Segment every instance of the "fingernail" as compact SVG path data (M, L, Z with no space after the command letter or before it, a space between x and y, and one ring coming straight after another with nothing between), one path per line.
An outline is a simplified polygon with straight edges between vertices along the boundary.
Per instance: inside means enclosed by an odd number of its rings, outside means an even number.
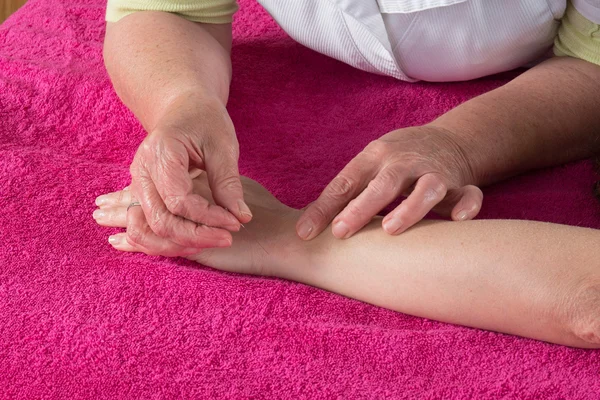
M229 239L221 239L216 243L216 247L220 248L224 248L231 247L232 243L233 242Z
M93 218L97 220L100 219L104 218L106 215L106 213L102 210L95 210L93 213Z
M392 217L385 222L383 226L384 230L389 234L394 234L398 232L402 227L403 223L401 219L397 217Z
M247 215L251 217L252 217L252 214L249 208L242 200L238 200L238 206L241 214Z
M108 196L104 195L100 195L102 196L97 197L95 201L95 204L99 206L102 205L106 204L108 200Z
M463 210L462 210L456 214L456 218L460 221L463 221L467 219L468 218L468 214L467 211Z
M347 224L343 221L338 221L333 224L333 229L332 231L334 235L338 238L346 238L349 232L349 228Z
M117 245L121 244L121 238L120 236L112 235L113 236L109 236L108 240L110 244L114 246Z
M312 222L306 221L299 226L297 232L299 236L303 239L308 239L310 235L313 230L313 227L311 223Z

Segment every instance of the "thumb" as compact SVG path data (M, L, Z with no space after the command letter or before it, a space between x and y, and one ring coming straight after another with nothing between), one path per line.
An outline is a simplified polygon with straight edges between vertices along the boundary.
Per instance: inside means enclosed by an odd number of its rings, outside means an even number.
M467 185L460 189L461 194L460 199L453 208L451 216L454 221L462 221L474 219L479 213L481 209L483 200L483 193L478 187L471 185Z
M476 217L481 210L483 199L483 192L476 186L468 185L457 189L451 190L447 195L445 199L433 209L437 213L443 216L450 216L453 220L458 221L470 220Z
M248 223L252 218L252 213L244 200L243 189L239 175L238 162L238 153L237 148L230 145L226 145L217 149L206 151L205 158L205 168L209 184L213 198L218 205L227 209L242 223Z

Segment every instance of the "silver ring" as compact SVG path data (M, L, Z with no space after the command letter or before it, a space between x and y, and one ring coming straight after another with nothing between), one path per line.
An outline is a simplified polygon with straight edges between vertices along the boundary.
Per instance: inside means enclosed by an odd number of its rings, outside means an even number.
M136 206L141 206L141 203L139 202L133 202L129 204L127 208L127 210L128 212L130 208Z

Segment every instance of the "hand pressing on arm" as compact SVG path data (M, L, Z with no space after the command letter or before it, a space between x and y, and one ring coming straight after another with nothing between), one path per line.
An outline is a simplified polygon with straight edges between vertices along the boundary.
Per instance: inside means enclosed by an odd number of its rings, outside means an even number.
M341 239L348 238L365 226L378 213L401 195L408 195L407 199L386 216L382 223L385 231L390 234L399 234L419 221L433 209L456 220L465 220L474 218L480 210L483 197L480 189L467 183L474 181L469 163L459 137L442 128L431 126L422 126L393 131L372 142L337 175L314 203L310 204L298 222L297 229L299 236L304 239L313 239L333 220L332 231L334 236Z
M362 230L347 241L338 241L327 230L310 242L296 237L295 224L302 211L285 206L255 181L242 177L245 197L253 211L254 219L233 235L233 246L225 249L212 248L186 254L187 258L220 270L277 277L300 282L393 310L431 319L523 336L565 345L600 349L600 270L598 266L600 231L589 229L526 221L469 221L460 224L444 221L422 221L400 236L389 236L379 228L382 218L376 217ZM124 228L126 224L130 192L120 191L106 195L110 205L102 206L104 216L96 219L100 225ZM149 250L128 242L125 233L118 233L108 238L115 249L125 251L171 256L166 239L156 238ZM205 173L194 177L193 192L213 201Z
M142 123L148 134L137 150L131 166L131 200L140 202L141 207L130 207L127 223L127 241L146 248L158 237L168 239L171 244L171 252L185 248L227 247L231 244L231 231L238 231L241 223L248 222L252 216L244 200L237 166L239 150L234 127L225 107L228 98L231 75L230 51L231 43L231 24L210 25L191 22L175 15L162 12L137 12L107 26L104 53L106 65L118 95ZM215 204L194 192L189 172L193 167L205 170L214 195ZM97 204L106 200L100 197Z
M556 165L592 156L600 151L600 116L597 99L600 88L600 67L579 59L565 57L551 59L529 70L502 87L468 101L425 126L396 130L371 143L340 172L323 191L319 198L307 207L295 228L302 239L313 239L331 224L333 235L338 238L348 238L365 226L371 218L402 194L408 194L408 198L382 220L383 230L389 234L399 234L423 218L427 212L433 210L459 221L473 219L480 210L483 196L477 186L483 186L534 169Z

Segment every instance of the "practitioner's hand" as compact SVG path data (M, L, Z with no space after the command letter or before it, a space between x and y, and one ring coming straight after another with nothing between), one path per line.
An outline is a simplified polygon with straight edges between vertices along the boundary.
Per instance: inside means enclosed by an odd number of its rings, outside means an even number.
M390 234L399 234L418 222L432 209L443 215L450 215L453 220L470 220L480 212L483 196L480 189L467 183L473 182L472 173L464 152L451 133L440 128L431 126L422 126L393 131L372 142L341 171L324 190L318 199L308 206L296 226L298 235L304 239L313 239L332 222L332 232L338 238L348 238L365 226L375 215L401 195L409 196L383 219L382 224L385 231Z
M174 103L139 147L130 168L132 179L130 188L133 201L141 202L141 207L132 207L128 213L127 225L128 241L143 247L148 244L150 232L181 246L197 248L226 247L231 244L231 231L238 231L241 223L249 222L252 216L244 200L238 169L238 144L233 125L224 106L216 101L209 102L204 99L195 99L190 96ZM195 167L205 171L215 200L212 204L200 194L194 193L189 171ZM98 198L99 206L103 198Z
M233 234L233 245L229 248L217 248L201 250L183 247L152 233L148 226L144 228L149 238L144 247L129 241L125 232L110 236L109 241L117 250L166 256L170 257L183 256L208 266L233 272L263 275L275 275L274 269L283 264L280 260L295 253L294 246L301 244L295 233L294 227L300 211L287 207L270 194L263 186L248 178L242 177L244 195L253 212L253 219L238 232ZM127 188L117 192L106 194L106 203L93 213L97 223L104 226L125 228L127 224L127 208L131 199L131 193ZM197 171L191 175L193 186L192 193L214 202L206 175Z

